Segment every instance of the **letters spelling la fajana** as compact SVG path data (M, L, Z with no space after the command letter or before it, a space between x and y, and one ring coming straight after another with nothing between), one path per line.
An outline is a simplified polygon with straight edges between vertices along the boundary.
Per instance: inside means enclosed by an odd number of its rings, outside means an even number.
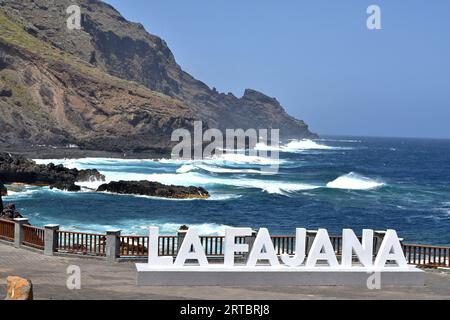
M342 236L342 248L341 263L339 263L326 229L319 229L310 248L308 255L306 255L306 229L300 228L296 229L296 250L295 255L282 255L278 257L268 230L264 228L260 228L250 252L248 244L236 244L236 237L248 237L252 235L252 228L227 228L225 232L224 251L224 267L238 267L257 268L260 261L268 261L270 266L276 268L309 268L326 267L336 269L349 269L362 266L368 270L391 268L407 268L407 263L396 230L387 230L374 260L373 256L374 241L373 230L363 230L361 242L351 229L344 229ZM197 232L193 229L188 230L175 260L169 256L163 257L158 255L159 227L149 227L149 252L148 261L149 267L188 267L194 265L185 263L189 260L194 260L199 263L194 266L208 267L209 263ZM235 264L235 252L249 253L246 264L242 265ZM354 257L359 261L359 265L354 265ZM394 262L387 265L388 261ZM323 263L318 264L319 260Z

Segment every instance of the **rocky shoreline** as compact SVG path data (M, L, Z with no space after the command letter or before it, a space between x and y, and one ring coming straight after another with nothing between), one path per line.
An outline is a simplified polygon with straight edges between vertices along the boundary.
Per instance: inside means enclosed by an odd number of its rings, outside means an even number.
M33 185L49 186L51 188L56 188L65 191L80 191L80 187L76 185L76 182L89 181L105 181L105 177L99 173L96 169L81 170L64 168L64 166L51 163L47 165L39 165L35 162L20 155L13 155L9 153L0 153L0 180L2 184L13 183L21 183Z
M79 182L92 181L105 181L105 176L101 174L97 169L87 169L83 170L69 169L61 165L55 165L52 163L45 165L40 165L22 155L12 154L4 152L0 152L0 219L12 219L21 217L20 213L16 210L14 204L8 204L5 208L3 203L2 196L7 196L7 189L5 184L11 184L18 183L32 185L44 186L70 192L77 192L81 190L80 186L75 183ZM140 195L176 199L206 199L210 197L208 191L203 188L191 186L187 187L183 186L165 185L160 183L147 181L114 181L101 185L95 192L108 192L117 194Z
M4 146L0 147L0 153L9 153L17 155L21 155L29 159L75 159L91 157L98 158L136 159L156 159L169 158L171 155L171 150L148 151L130 152L113 152L97 150L92 150L76 148L71 148L44 146L25 146L21 147L17 145L13 147Z

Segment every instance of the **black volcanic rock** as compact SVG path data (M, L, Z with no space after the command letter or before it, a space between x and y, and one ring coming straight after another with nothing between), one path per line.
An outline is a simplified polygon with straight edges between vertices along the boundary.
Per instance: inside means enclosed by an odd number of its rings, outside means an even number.
M1 181L0 184L0 196L7 196L7 189Z
M86 170L82 170L78 171L77 177L77 181L81 182L100 181L105 181L105 176L99 173L98 170L94 169L84 169Z
M81 187L73 183L67 182L58 182L51 185L50 184L50 189L54 189L54 188L65 191L72 192L79 192L81 189Z
M4 219L11 220L18 218L23 218L23 217L17 210L14 204L8 204L4 209L0 211L0 219Z
M47 165L39 165L35 162L20 155L14 155L7 153L0 153L0 181L7 183L21 183L37 185L47 185L53 188L70 191L80 191L79 187L75 185L75 182L80 181L92 181L96 180L100 181L104 181L106 178L94 169L85 170L69 169L61 165L55 165L51 163Z
M180 199L204 199L209 198L209 193L204 188L192 186L188 187L168 185L164 185L160 183L147 181L121 181L117 182L111 182L100 186L97 191L100 192L108 192L120 194L141 195L158 197Z

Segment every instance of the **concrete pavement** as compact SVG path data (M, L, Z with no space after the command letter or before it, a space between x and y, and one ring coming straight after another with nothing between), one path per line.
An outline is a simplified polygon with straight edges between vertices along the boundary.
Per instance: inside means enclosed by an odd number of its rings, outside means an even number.
M6 276L15 275L27 278L33 282L35 299L171 299L218 299L222 300L269 299L450 299L450 272L431 270L426 272L426 287L409 287L383 288L379 290L370 290L366 288L354 287L303 287L289 286L249 287L139 287L135 285L136 274L133 262L110 263L104 260L74 257L49 257L42 254L24 249L18 249L0 242L0 299L6 296ZM68 290L66 283L68 278L67 269L71 265L79 266L81 273L81 290Z

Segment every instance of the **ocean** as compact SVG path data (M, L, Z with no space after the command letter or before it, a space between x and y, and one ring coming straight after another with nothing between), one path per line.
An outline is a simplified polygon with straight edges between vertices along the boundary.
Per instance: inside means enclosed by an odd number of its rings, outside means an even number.
M326 137L318 140L290 141L280 146L279 172L274 175L260 175L260 168L268 165L266 159L241 155L234 155L202 161L144 160L99 158L35 160L40 163L55 163L78 169L95 168L105 175L108 181L127 180L151 180L166 184L203 186L212 194L209 200L171 200L139 196L96 193L87 188L96 188L100 182L81 183L82 193L73 193L51 190L47 187L8 185L9 195L3 201L15 203L19 211L35 225L60 224L61 229L89 232L103 232L110 229L121 229L123 234L146 234L148 225L160 226L162 234L174 234L180 225L194 227L203 235L223 234L225 226L260 228L267 227L273 235L293 235L297 226L309 229L326 228L332 234L340 234L343 228L352 228L359 234L363 228L378 230L395 229L407 242L443 245L450 245L450 140L350 137Z

